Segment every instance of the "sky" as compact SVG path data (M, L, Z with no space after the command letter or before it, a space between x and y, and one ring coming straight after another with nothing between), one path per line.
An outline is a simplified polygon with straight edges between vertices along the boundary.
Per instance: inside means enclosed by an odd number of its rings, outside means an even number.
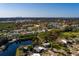
M79 3L0 3L0 17L79 17Z

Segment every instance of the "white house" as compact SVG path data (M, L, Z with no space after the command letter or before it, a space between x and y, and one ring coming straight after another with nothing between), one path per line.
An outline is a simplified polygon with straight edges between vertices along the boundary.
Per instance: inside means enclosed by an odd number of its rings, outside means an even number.
M45 47L50 45L50 43L44 43L41 45L45 46Z
M40 56L40 54L38 53L34 53L30 56Z
M38 47L34 47L34 50L38 52L40 52L42 50L46 50L46 48L39 46Z
M67 44L67 40L63 39L60 41L65 44Z

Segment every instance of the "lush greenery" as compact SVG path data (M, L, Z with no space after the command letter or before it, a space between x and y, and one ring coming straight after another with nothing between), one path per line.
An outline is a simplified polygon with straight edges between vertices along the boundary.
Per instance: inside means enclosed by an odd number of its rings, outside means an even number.
M0 30L9 30L16 29L16 24L14 23L0 23Z
M34 38L34 34L26 34L24 35L20 34L19 33L18 38L23 39L33 39Z

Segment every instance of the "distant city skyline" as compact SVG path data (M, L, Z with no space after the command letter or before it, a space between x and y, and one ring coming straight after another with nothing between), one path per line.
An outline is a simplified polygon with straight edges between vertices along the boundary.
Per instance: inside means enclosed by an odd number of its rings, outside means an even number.
M0 17L79 17L79 3L0 3Z

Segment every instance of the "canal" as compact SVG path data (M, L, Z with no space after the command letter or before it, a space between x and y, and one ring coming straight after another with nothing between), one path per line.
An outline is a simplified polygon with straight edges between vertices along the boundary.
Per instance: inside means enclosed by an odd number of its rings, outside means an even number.
M22 41L18 42L20 41L16 41L12 43L7 43L6 46L7 48L3 51L0 52L0 56L15 56L16 54L16 50L19 46L24 45L31 45L32 43L32 41L31 40L25 41L26 40Z

